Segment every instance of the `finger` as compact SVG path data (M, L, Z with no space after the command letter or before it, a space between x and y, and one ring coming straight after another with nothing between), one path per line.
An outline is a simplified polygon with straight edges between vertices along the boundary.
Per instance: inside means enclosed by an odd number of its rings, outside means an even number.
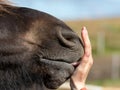
M91 45L88 34L86 27L84 27L83 26L81 35L83 40L84 46L85 56L90 56L91 52Z
M90 62L91 66L93 61L92 60L91 49L91 45L88 34L86 27L83 27L82 30L82 34L81 32L82 36L81 34L83 40L84 46L84 52L85 52L83 57L82 58L81 64L79 64L83 67L86 67L86 64L89 64Z

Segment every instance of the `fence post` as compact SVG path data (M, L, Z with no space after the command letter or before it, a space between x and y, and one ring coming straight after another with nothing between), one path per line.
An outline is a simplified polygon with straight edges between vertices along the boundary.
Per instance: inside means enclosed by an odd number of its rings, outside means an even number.
M113 54L112 57L112 71L111 76L112 74L112 79L119 79L120 75L119 76L120 70L120 59L118 58L120 58L118 54Z
M103 54L105 51L105 33L103 32L98 32L97 35L97 53L99 54Z

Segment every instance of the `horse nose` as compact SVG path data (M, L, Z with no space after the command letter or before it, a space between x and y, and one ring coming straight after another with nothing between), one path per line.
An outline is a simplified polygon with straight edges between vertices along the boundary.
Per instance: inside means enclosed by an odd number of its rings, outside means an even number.
M70 30L65 29L63 30L64 29L60 30L59 29L58 34L59 40L62 45L69 48L79 49L83 47L82 41L81 40L78 35L74 32Z

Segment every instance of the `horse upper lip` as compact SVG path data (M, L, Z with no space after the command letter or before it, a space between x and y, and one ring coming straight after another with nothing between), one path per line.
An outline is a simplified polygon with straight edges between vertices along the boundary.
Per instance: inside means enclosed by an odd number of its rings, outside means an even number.
M78 65L80 63L81 57L80 59L73 62L68 61L63 59L52 59L44 57L43 58L43 59L52 60L52 61L63 62L70 64L74 66Z
M63 59L52 59L44 57L42 58L45 59L53 61L62 62L69 63L71 63Z

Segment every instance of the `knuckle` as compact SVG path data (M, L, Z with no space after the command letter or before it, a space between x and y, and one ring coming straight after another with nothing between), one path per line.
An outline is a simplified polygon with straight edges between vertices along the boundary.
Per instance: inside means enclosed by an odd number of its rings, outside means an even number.
M88 59L84 59L83 62L83 63L87 64L85 63L88 63Z
M89 64L91 67L94 63L92 59L89 63Z
M92 66L93 64L93 62L90 62L89 65Z
M87 47L90 51L91 49L91 45L89 45L91 44L87 45Z
M85 52L85 57L88 58L89 58L90 54L90 52L88 51Z
M83 68L82 71L79 67L78 71L81 76L85 75L86 73L86 72Z

